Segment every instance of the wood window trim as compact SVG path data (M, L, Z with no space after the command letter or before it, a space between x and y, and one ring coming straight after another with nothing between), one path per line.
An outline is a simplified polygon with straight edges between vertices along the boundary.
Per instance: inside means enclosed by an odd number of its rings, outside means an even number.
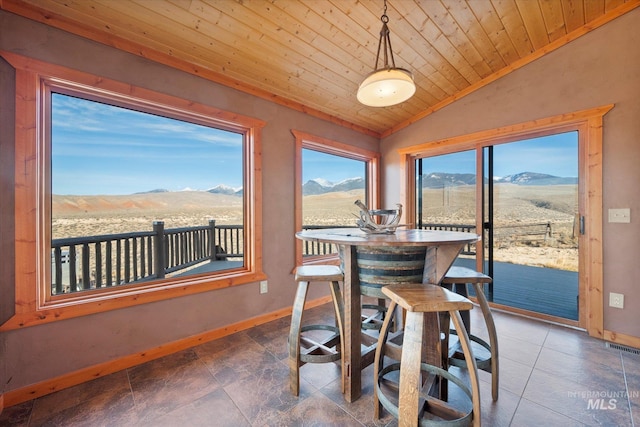
M604 115L615 106L612 104L594 108L531 121L523 123L425 143L399 149L400 165L402 169L401 198L406 208L408 222L415 222L415 200L412 196L415 192L415 160L420 157L426 157L473 149L478 150L485 146L511 142L521 139L530 138L571 131L578 131L579 139L579 168L581 176L578 191L580 213L585 217L585 234L580 236L579 245L584 255L580 257L579 271L581 271L579 308L580 318L577 326L586 329L590 336L601 338L605 337L604 325L603 280L603 222L602 169L603 127ZM481 229L481 218L476 226Z
M16 93L15 110L15 218L20 220L15 221L15 315L0 327L2 331L35 325L204 292L236 285L255 282L266 278L262 265L262 224L261 131L266 123L260 120L227 112L205 105L56 65L51 64L0 50L0 55L15 68ZM181 110L189 115L212 119L229 129L242 130L249 142L244 153L244 164L249 172L245 174L243 183L247 201L244 208L246 252L244 268L211 275L202 275L119 289L89 293L52 304L44 304L42 281L47 274L42 259L48 259L42 232L49 226L42 212L47 195L39 188L43 184L42 158L38 148L47 126L39 123L45 86L53 81L90 88L95 91L115 94L134 103L140 101L147 105L155 104L175 111L178 117Z
M302 149L306 148L352 159L367 162L366 178L369 185L367 189L367 197L371 205L371 209L378 209L380 202L380 195L379 191L380 185L380 153L353 146L297 130L290 130L295 138L295 161L294 196L295 210L294 233L302 230L303 223L302 204L303 197L302 192ZM336 261L336 256L328 256L315 257L309 260L303 260L302 247L302 241L295 239L295 265L298 265L331 261Z

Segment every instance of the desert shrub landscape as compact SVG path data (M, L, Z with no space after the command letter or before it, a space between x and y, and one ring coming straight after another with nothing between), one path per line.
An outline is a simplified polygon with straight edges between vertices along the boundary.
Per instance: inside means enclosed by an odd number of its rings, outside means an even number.
M109 196L64 196L54 195L52 202L52 239L60 238L121 233L141 231L151 231L153 221L161 220L165 222L165 228L173 228L202 225L206 225L210 219L215 219L217 224L233 225L242 224L242 197L198 191L182 191Z
M182 191L110 196L74 196L54 195L52 199L52 238L78 237L152 230L152 221L163 220L166 228L172 228L205 225L213 218L220 225L238 225L242 223L242 197L198 191ZM507 236L517 233L518 227L528 224L550 223L552 233L550 237L515 241L511 239L495 240L494 256L497 261L509 262L577 271L578 253L574 222L577 212L576 185L523 186L511 184L498 184L496 188L495 211L496 237L501 228L507 230ZM423 223L475 224L475 186L458 186L444 189L428 189L422 194L425 202ZM303 225L354 226L359 211L354 200L365 198L362 190L346 191L304 196ZM382 208L395 208L395 206L382 206Z
M578 271L578 243L576 231L576 219L578 211L577 189L576 185L519 185L507 183L494 185L494 260L502 262L506 262L574 271ZM468 185L424 190L423 223L460 224L475 224L475 186ZM540 236L531 239L517 238L519 233L525 233L526 225L550 223L552 235L545 239Z

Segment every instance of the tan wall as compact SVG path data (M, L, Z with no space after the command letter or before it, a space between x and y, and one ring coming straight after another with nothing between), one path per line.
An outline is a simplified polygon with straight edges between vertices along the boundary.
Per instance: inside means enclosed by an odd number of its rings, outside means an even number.
M516 124L614 103L616 107L604 117L603 184L605 221L603 225L604 259L604 293L606 300L604 312L604 329L634 337L640 337L640 324L638 313L640 306L640 286L636 285L640 273L640 264L637 259L640 230L640 196L637 189L640 177L640 66L640 9L627 14L471 94L403 130L384 139L381 144L383 163L383 206L391 206L399 200L400 174L398 149L435 140ZM606 224L606 213L608 208L631 208L631 224ZM608 292L617 292L625 294L625 309L608 308Z
M14 314L14 306L15 294L13 284L15 280L15 258L11 250L15 236L15 226L11 220L15 206L12 197L7 197L14 185L14 176L15 170L11 160L14 156L14 144L8 143L14 139L14 128L15 116L13 112L13 102L11 98L15 97L15 86L13 82L13 73L8 63L0 59L0 94L4 94L0 100L0 323L4 322ZM7 374L5 361L6 355L6 338L0 333L0 384L5 384L10 375ZM3 406L3 391L0 387L0 413Z
M0 12L1 49L177 96L260 119L268 122L263 131L263 263L269 282L269 294L259 295L259 285L255 283L99 314L6 332L0 340L0 349L4 339L6 352L3 359L10 382L4 391L17 389L86 367L134 353L290 306L294 297L294 284L291 272L294 267L294 141L291 128L375 151L379 148L379 140L254 97L69 34L4 12ZM311 298L316 298L326 293L312 290ZM7 378L0 378L3 385Z

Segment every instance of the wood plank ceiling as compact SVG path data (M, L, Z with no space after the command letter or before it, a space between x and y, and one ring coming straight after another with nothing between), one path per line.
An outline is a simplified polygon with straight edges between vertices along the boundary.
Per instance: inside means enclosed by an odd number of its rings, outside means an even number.
M383 8L383 0L0 0L0 5L4 9L128 51L202 75L208 78L373 135L385 136L430 113L638 6L638 0L388 0L389 27L396 65L413 71L418 91L410 100L394 107L378 108L362 106L355 98L360 81L374 68Z

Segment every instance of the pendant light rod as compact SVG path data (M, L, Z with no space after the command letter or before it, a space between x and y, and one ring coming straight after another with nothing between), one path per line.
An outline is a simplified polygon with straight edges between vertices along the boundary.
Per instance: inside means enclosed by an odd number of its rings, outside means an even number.
M384 10L383 14L380 18L383 24L380 34L379 42L377 52L375 66L374 71L378 71L378 65L381 47L384 46L384 69L392 68L389 67L389 58L390 57L393 69L395 68L395 64L390 38L390 32L387 24L390 20L386 14L387 10L387 5L386 0L384 2Z
M379 107L391 106L406 101L414 94L416 89L411 72L405 69L396 67L390 40L390 32L388 27L387 2L384 0L384 10L381 17L382 27L380 34L374 69L364 80L360 85L357 94L357 99L363 104L368 106ZM383 51L383 68L378 68L381 48Z

